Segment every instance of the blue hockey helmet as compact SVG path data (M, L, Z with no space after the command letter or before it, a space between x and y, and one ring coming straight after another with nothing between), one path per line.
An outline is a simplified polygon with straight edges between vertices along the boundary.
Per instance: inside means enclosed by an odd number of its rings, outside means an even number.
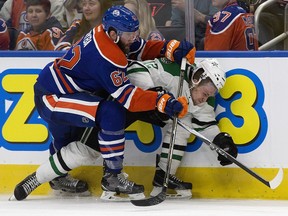
M119 35L120 32L134 32L138 30L139 28L139 22L136 15L131 11L125 7L120 5L116 5L118 6L113 6L106 11L103 17L102 22L105 31L107 32L111 27L115 29Z

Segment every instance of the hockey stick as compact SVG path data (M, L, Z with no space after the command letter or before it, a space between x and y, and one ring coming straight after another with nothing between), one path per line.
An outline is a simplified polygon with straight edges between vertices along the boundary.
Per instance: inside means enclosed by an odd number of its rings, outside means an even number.
M177 123L178 119L176 115L173 118L172 130L169 148L168 156L167 160L167 164L162 191L158 194L156 196L145 199L137 200L131 200L131 203L137 206L151 206L156 205L162 202L166 199L166 193L168 188L169 178L171 167L173 152L175 141L177 127ZM176 97L178 98L178 97L182 95L183 84L184 80L184 75L186 68L187 61L185 57L183 57L181 63L181 67L179 79L178 89Z
M200 139L209 146L211 150L214 150L219 154L223 156L244 170L258 180L270 188L273 189L277 188L279 186L283 179L283 169L281 168L279 168L279 170L276 176L270 181L268 181L264 179L246 166L240 162L228 153L213 143L211 141L195 130L190 128L178 119L177 122L180 126L186 130Z

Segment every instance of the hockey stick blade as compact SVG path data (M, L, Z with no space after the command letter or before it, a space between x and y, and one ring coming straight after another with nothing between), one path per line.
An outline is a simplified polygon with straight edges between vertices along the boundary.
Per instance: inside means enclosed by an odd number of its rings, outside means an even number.
M166 194L167 188L165 187L163 187L161 192L157 195L156 196L145 199L137 200L130 200L131 203L136 206L141 206L143 207L156 205L162 203L166 198Z
M235 164L239 167L244 170L255 178L264 184L268 187L272 189L274 189L278 187L281 183L283 179L283 170L284 169L280 168L275 178L270 181L268 181L264 179L256 173L240 162L228 153L213 143L201 134L195 130L190 128L179 120L176 122L183 128L200 139L206 144L210 147L211 150L215 150L217 153L223 156Z
M280 168L275 178L270 181L269 182L269 187L272 189L276 189L281 183L283 179L283 170L284 169Z

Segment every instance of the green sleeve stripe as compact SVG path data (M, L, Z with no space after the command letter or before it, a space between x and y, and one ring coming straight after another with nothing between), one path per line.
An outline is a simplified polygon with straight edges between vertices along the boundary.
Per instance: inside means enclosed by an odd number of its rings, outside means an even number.
M182 156L176 155L173 154L172 159L180 161L182 160ZM161 153L161 157L164 158L168 158L168 154L166 153Z
M149 74L149 72L146 68L142 67L140 68L134 68L127 70L127 74L130 74L140 72L148 72Z

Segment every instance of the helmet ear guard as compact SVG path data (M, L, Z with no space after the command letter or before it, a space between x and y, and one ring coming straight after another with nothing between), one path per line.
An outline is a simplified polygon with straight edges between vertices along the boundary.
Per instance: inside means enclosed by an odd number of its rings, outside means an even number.
M120 32L116 32L118 31L112 27L111 27L106 31L105 32L108 37L110 37L110 35L109 35L111 31L115 31L117 35L116 41L115 39L114 42L115 43L117 44L120 40L120 36L122 36L118 33Z

